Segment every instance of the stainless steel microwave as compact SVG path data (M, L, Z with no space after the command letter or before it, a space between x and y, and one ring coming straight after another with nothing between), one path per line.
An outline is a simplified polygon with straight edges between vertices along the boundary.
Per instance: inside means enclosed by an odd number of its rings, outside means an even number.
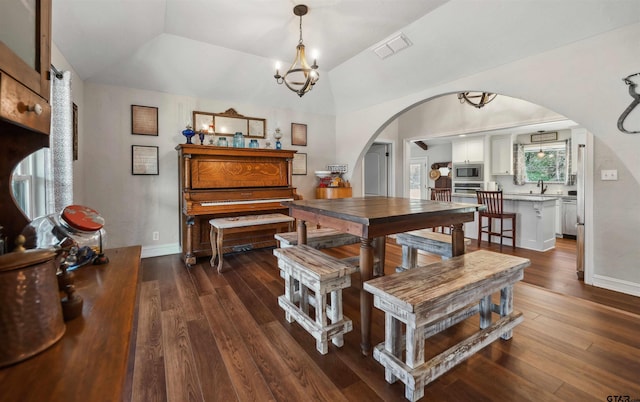
M483 164L470 164L465 163L463 164L453 164L453 179L460 181L483 181Z

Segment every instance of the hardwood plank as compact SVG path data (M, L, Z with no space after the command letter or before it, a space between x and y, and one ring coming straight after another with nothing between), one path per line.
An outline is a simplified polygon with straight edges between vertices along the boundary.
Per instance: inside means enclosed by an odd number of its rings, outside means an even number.
M231 288L220 288L218 292L220 302L230 320L235 326L249 352L254 358L254 363L260 371L275 398L280 401L296 401L312 399L314 395L323 395L318 391L326 391L326 396L333 398L340 394L336 391L332 392L330 388L321 390L307 387L305 383L294 379L295 374L289 368L272 345L268 338L262 331L259 325L253 320Z
M178 296L180 299L180 307L184 314L185 321L196 320L204 318L204 314L200 305L197 292L188 270L181 263L176 261L172 265L173 275Z
M346 399L339 390L320 367L316 367L308 353L299 346L295 339L285 332L281 326L274 322L262 326L263 331L272 341L273 346L300 383L305 384L308 389L306 398L320 401L324 400L339 401L346 401ZM329 356L321 356L324 358Z
M170 402L189 401L204 401L196 364L194 360L193 353L186 323L184 319L184 314L180 308L161 312L163 342L163 346L165 358L165 365L167 372L166 379L167 399Z
M187 270L195 287L198 296L214 293L215 288L208 276L204 271L205 267L201 264L196 264Z
M236 329L225 313L217 294L201 296L200 300L211 328L215 328L214 336L232 384L240 400L275 400L265 380L255 365L251 354L245 345Z
M187 326L189 337L194 353L195 366L199 376L203 397L205 401L219 401L224 402L238 401L237 396L231 382L217 345L211 328L205 318L187 322Z
M151 401L162 402L167 401L164 362L162 339L160 289L157 279L149 282L143 282L141 286L139 308L139 318L138 322L135 360L134 367L144 367L144 370L134 370L131 401Z

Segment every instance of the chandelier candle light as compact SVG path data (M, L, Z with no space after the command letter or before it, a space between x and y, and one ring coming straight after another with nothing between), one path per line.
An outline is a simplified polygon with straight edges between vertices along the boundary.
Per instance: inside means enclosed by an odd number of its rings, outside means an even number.
M278 63L276 66L276 73L274 76L278 85L284 83L289 89L295 92L301 97L312 89L319 78L318 67L316 59L310 67L306 60L305 53L305 47L302 36L302 16L306 15L309 8L305 5L296 5L293 10L294 14L300 17L299 29L300 33L299 41L296 47L296 56L290 68L284 75L280 75Z

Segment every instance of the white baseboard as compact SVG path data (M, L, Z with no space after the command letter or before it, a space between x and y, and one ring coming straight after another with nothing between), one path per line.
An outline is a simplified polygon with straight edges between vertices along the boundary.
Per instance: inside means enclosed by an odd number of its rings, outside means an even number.
M593 280L593 286L599 287L635 296L640 296L640 284L624 280L622 280L605 276L594 274L592 278Z
M141 253L141 258L145 258L161 256L175 254L182 252L178 243L172 243L174 244L169 244L153 246L143 246Z

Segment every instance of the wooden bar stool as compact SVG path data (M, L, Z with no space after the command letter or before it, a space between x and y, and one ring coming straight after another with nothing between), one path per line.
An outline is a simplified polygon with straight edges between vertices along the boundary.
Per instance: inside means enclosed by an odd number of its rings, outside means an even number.
M517 213L505 213L503 210L503 195L502 191L476 191L478 204L482 204L486 206L486 210L478 212L478 237L477 244L479 248L482 237L482 233L487 233L489 245L491 242L491 236L496 236L500 237L500 250L502 247L504 238L512 239L512 248L516 248L516 225ZM500 219L500 227L499 231L493 230L493 219ZM511 220L511 228L509 229L504 227L504 220ZM487 218L488 222L483 227L483 218ZM505 235L505 232L510 232L510 235Z

